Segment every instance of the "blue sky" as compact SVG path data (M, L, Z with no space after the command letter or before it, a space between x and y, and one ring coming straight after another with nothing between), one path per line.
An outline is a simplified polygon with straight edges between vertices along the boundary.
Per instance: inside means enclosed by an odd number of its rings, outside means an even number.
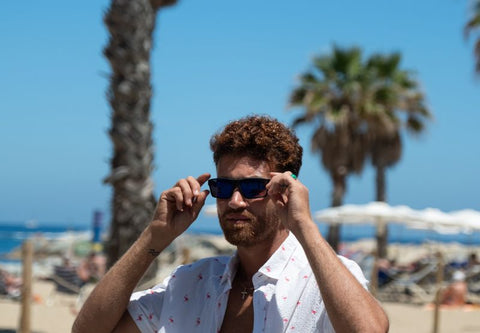
M341 47L361 46L367 56L374 52L387 53L400 50L403 57L402 68L416 71L435 119L427 127L427 132L419 138L404 136L403 160L388 172L388 201L393 204L406 204L415 208L436 207L447 211L467 208L480 209L479 188L480 148L480 80L473 75L472 41L463 39L463 27L468 17L468 0L323 1L249 0L237 2L215 0L205 1L180 0L178 5L160 12L157 21L152 59L154 96L152 102L152 119L155 125L155 195L175 183L178 178L214 171L208 144L211 135L230 120L253 113L269 114L289 124L299 111L286 109L289 92L295 87L297 75L308 69L313 56L329 52L334 42ZM2 45L0 56L0 115L0 150L2 157L0 168L0 221L23 221L34 218L42 222L90 223L94 208L109 214L111 190L101 182L108 173L111 145L107 135L110 110L105 97L109 67L101 52L109 39L102 18L109 4L107 0L89 0L78 2L53 0L46 2L11 1L2 3L0 13L0 38ZM310 127L300 127L297 132L305 149L304 165L299 178L310 188L312 210L327 208L330 203L331 183L317 156L310 153ZM374 172L368 164L362 175L349 177L346 203L365 203L374 199Z

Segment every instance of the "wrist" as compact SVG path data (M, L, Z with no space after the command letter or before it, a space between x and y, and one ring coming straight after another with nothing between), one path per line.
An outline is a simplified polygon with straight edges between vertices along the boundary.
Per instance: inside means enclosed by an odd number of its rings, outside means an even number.
M301 223L295 223L293 228L291 228L292 233L293 233L298 240L302 243L313 237L315 238L319 236L321 234L320 233L316 224L310 219L306 219Z
M174 239L174 237L165 237L168 236L151 226L153 225L149 225L142 233L139 238L139 242L141 247L141 251L148 254L154 258L158 256Z

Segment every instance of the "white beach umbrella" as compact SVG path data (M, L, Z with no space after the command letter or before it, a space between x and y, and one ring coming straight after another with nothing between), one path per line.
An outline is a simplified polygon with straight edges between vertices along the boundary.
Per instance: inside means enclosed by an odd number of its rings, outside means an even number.
M332 207L321 210L314 213L314 219L319 222L330 223L352 224L367 223L379 224L386 223L400 223L416 229L429 229L442 231L447 233L480 230L480 212L470 209L461 210L448 213L435 208L427 208L420 210L415 210L405 205L391 206L384 202L372 202L365 204L348 204L337 207Z
M379 224L391 222L400 223L416 220L418 215L416 211L407 206L391 206L384 202L371 202L366 204L349 204L337 207L333 207L321 210L314 213L314 219L319 222L332 223L352 224L365 223L372 223Z
M474 231L475 230L480 230L480 212L470 209L463 209L465 210L454 211L449 213L453 220L455 224L459 225L461 228L465 228L467 231L470 230Z
M433 230L437 231L441 233L457 233L461 231L455 224L452 217L448 214L438 209L429 207L422 210L418 210L412 220L407 221L407 226L416 229L426 229Z
M444 212L438 209L432 208L425 208L425 209L418 211L418 216L407 223L409 227L416 228L425 228L434 230L441 233L470 233L476 230L480 230L480 212L470 209L468 209L450 212Z

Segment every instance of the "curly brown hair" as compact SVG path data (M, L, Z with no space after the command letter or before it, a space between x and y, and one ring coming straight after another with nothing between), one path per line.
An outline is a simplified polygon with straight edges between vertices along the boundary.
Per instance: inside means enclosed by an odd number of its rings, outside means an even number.
M230 154L247 155L259 160L266 161L274 171L281 172L290 171L298 176L301 167L303 150L299 143L299 140L293 131L276 119L266 116L252 115L229 123L224 127L222 131L215 134L210 141L210 146L213 153L213 158L216 165L222 156Z

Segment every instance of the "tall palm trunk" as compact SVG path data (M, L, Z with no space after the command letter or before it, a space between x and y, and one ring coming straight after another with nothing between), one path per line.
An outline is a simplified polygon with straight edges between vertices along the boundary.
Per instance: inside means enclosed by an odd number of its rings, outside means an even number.
M152 94L150 79L150 57L152 46L152 34L155 26L156 10L148 0L113 0L104 20L111 36L104 53L110 63L112 71L108 96L112 111L111 116L111 126L109 133L113 147L113 156L111 160L111 174L104 180L113 186L112 217L106 250L108 267L112 266L126 251L138 237L152 217L156 202L153 192L153 182L151 176L153 168L153 144L152 133L153 125L150 119L150 101ZM152 278L156 271L157 266L153 265L144 276L144 280Z
M387 258L387 251L388 227L387 223L380 223L377 227L376 231L377 251L377 256L380 258ZM376 165L376 201L386 202L386 177L385 175L386 171L386 167L383 165Z
M344 196L346 189L346 176L344 173L335 171L331 175L333 182L332 202L331 207L337 207L342 205ZM340 240L340 232L341 224L336 223L330 225L327 238L327 241L334 250L337 253Z

